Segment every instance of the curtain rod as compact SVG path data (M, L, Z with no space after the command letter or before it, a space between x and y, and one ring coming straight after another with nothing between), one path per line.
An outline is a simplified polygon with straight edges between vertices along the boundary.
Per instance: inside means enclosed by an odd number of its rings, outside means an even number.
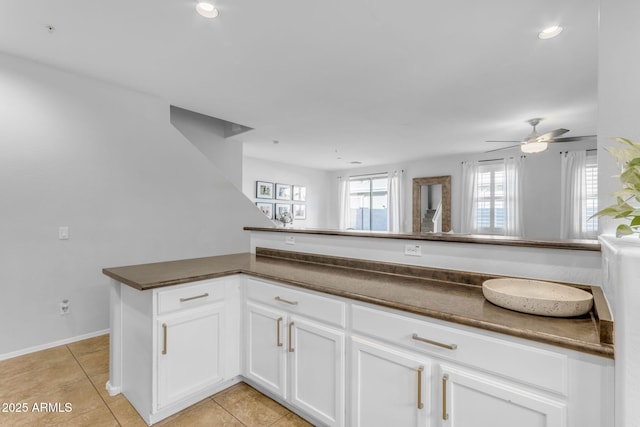
M589 152L599 151L597 150L599 149L587 149L584 151ZM562 154L560 155L567 153L569 153L569 151L562 151L558 154Z
M479 160L476 162L480 163L483 162L500 161L505 159L503 158L495 158L497 159L491 159ZM521 158L525 158L527 157L523 155L519 157ZM512 158L516 158L514 157L509 157ZM465 162L460 162L463 163Z

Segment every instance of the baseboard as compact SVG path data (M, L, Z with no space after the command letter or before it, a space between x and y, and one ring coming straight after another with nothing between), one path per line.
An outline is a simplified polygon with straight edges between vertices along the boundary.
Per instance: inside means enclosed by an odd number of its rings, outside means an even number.
M106 334L110 333L110 329L105 329L103 330L97 331L86 334L81 335L45 344L27 348L20 350L4 354L0 354L0 361L5 360L24 355L36 352L63 345Z
M106 385L105 383L105 388L110 396L114 396L120 394L121 392L121 388L120 386L116 387L112 386L110 382L111 381L107 381Z

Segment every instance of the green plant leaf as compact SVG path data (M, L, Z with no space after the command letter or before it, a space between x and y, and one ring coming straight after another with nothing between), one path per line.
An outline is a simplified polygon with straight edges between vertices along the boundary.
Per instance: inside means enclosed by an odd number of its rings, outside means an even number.
M633 234L633 231L629 225L622 224L617 227L616 232L616 237L621 237L625 235L629 235Z
M629 225L632 227L636 226L640 226L640 216L635 216L632 220Z

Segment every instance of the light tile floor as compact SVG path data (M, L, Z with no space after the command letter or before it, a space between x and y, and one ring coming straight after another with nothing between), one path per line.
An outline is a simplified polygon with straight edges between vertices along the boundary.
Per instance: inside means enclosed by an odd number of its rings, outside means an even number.
M109 335L93 338L29 354L0 362L0 426L25 426L34 427L47 426L82 427L86 426L97 427L106 426L138 427L147 425L123 395L109 396L104 387L108 379L109 359ZM245 426L304 427L312 425L243 382L198 403L156 424L163 427L174 426L194 427Z

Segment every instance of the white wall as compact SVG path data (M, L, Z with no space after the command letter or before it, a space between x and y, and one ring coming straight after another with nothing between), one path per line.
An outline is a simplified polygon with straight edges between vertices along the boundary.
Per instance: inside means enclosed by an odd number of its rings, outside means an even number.
M0 55L0 234L0 282L2 289L0 300L0 359L32 348L109 328L109 279L100 272L103 267L249 251L249 235L241 229L246 225L264 225L264 219L242 193L220 175L206 158L169 123L169 105L159 99L6 55ZM58 314L59 303L63 298L70 299L71 314L63 317ZM58 240L58 226L70 226L70 240Z
M174 106L170 106L170 120L173 125L207 157L223 175L227 179L240 190L242 189L243 151L242 142L224 136L226 121Z
M640 95L640 57L637 53L640 30L637 19L640 14L640 2L630 1L600 0L599 65L598 98L599 102L598 143L599 149L616 144L611 138L620 136L640 141L639 105ZM640 302L639 282L640 272L640 240L635 236L627 239L601 238L603 245L603 270L605 277L605 292L612 305L615 324L616 350L616 427L636 426L640 424L640 357L640 332L638 309ZM619 172L612 157L600 149L603 154L599 159L599 202L603 207L615 201L609 194L620 188L620 180L611 177ZM614 234L617 221L601 221L601 231L607 234Z
M264 160L245 156L243 168L243 192L252 202L283 203L295 203L291 201L284 201L256 198L256 181L264 181L276 183L305 186L307 194L306 202L299 202L306 204L307 214L306 220L294 220L293 227L316 228L329 228L329 218L338 215L331 211L329 205L336 183L330 180L330 174L324 171Z
M559 239L560 231L561 192L560 187L560 151L596 148L594 140L574 143L552 144L544 153L527 155L524 164L524 180L523 184L525 220L523 237L545 239ZM412 178L451 175L452 227L454 232L460 232L461 178L461 162L502 158L522 154L516 149L495 153L444 156L436 158L426 158L400 164L393 164L338 171L332 173L334 181L339 176L347 176L372 173L389 172L396 170L404 170L404 212L403 231L412 231ZM331 200L333 210L337 212L337 196L334 195ZM338 228L337 218L334 218L329 227Z

